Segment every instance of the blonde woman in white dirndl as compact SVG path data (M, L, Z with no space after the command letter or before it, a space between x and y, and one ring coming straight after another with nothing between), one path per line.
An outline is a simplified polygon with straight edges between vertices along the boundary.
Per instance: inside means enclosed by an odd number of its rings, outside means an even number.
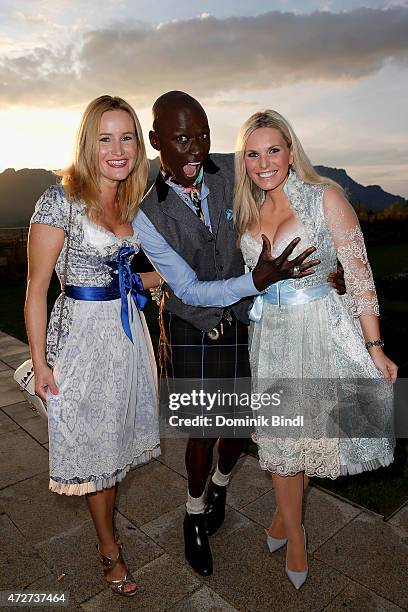
M147 178L147 161L140 124L134 111L124 100L102 95L90 103L84 113L78 134L74 162L62 175L62 185L50 187L38 200L31 222L29 241L29 268L25 315L34 368L37 393L47 401L49 433L50 489L60 494L85 496L97 532L99 557L104 566L105 578L115 592L127 596L135 595L137 587L125 564L113 523L114 508L118 484L132 467L159 455L156 367L149 334L141 309L145 300L143 289L158 285L159 277L155 272L137 275L130 268L131 259L139 249L139 240L133 232L131 222L143 194ZM54 305L46 334L46 296L54 267L65 289Z
M392 384L396 379L397 367L384 353L379 329L377 297L360 227L355 213L340 187L331 180L317 175L289 123L277 112L268 110L253 115L243 124L237 144L234 213L242 252L248 269L254 268L262 249L262 236L272 244L272 258L278 257L288 243L296 237L299 241L292 257L311 245L316 248L313 258L317 258L315 269L295 278L304 271L303 265L293 268L293 278L276 283L255 299L250 314L251 323L250 364L254 391L262 392L271 388L281 391L283 415L293 419L302 414L307 428L288 428L280 436L271 428L258 428L255 435L261 468L271 472L278 506L266 538L271 553L287 544L286 573L295 587L300 588L307 576L306 539L301 517L303 492L311 476L336 478L388 465L393 459L394 441L392 427ZM326 280L336 269L338 258L343 266L347 295L341 297Z

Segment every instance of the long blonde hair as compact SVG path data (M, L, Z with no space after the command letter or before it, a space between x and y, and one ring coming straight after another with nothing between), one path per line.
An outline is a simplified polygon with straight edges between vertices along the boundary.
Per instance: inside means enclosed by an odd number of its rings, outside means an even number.
M86 203L88 217L95 219L102 213L102 206L100 202L100 195L98 175L98 140L101 118L104 112L111 110L125 110L132 118L134 123L137 143L137 159L133 169L127 178L119 183L116 199L122 223L127 223L132 220L143 196L147 181L148 171L148 164L141 126L136 114L132 107L123 98L102 95L89 103L83 114L76 138L73 163L66 169L58 172L62 179L62 184L69 196L76 200L82 200Z
M317 174L294 131L289 122L276 111L268 109L262 112L258 112L249 117L241 127L237 140L235 156L235 181L233 211L239 241L243 233L249 228L259 226L260 222L259 212L263 194L263 190L256 185L247 174L245 164L245 150L248 139L253 132L260 128L273 128L279 130L288 147L292 148L293 158L292 167L296 172L300 179L309 184L329 184L341 190L343 189L335 182L328 178L323 177Z

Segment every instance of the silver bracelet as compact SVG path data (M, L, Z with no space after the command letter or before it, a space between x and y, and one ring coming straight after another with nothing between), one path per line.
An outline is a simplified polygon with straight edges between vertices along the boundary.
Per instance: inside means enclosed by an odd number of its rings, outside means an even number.
M378 346L382 348L384 348L384 343L382 339L377 339L379 340L367 341L365 344L366 349L370 349L369 348Z
M160 305L160 302L162 298L163 292L163 286L164 282L163 278L161 278L158 286L150 289L151 297L153 301L155 301L158 306Z

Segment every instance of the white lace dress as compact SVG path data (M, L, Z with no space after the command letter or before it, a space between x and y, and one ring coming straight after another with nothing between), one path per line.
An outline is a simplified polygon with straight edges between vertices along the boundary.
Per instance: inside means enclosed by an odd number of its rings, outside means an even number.
M101 301L85 301L66 298L63 312L61 337L57 348L60 308L62 301L60 296L57 300L51 314L47 335L47 361L53 368L59 394L55 396L48 392L47 399L49 435L50 490L71 495L81 495L109 487L122 480L130 468L160 454L157 404L157 386L155 360L144 316L133 307L134 317L130 322L133 344L126 335L121 323L121 300ZM67 285L106 287L112 280L108 263L116 259L120 247L125 246L139 250L139 242L136 236L120 238L91 222L86 215L85 204L73 203L68 262ZM63 228L67 235L69 220L69 203L60 187L49 188L38 201L31 222ZM67 239L56 264L56 272L60 279L63 272Z
M367 258L362 234L354 211L348 203L334 210L324 210L323 199L324 185L310 185L303 183L292 170L284 188L297 222L294 228L273 245L272 256L278 256L294 237L300 236L301 240L293 253L293 257L312 244L318 249L312 257L322 260L314 275L289 282L294 290L324 285L329 273L335 270L338 257L344 268L347 296L339 296L334 289L320 299L303 304L279 305L262 300L260 321L251 323L250 340L250 361L254 391L282 391L282 415L289 418L304 415L308 428L291 428L288 437L276 437L271 427L258 428L254 437L258 447L261 468L283 475L292 475L303 470L310 476L335 478L342 474L359 472L387 465L393 460L394 439L392 429L392 390L374 364L365 346L358 314L378 314L378 306L372 274ZM248 270L255 266L263 244L246 232L241 238L241 248Z

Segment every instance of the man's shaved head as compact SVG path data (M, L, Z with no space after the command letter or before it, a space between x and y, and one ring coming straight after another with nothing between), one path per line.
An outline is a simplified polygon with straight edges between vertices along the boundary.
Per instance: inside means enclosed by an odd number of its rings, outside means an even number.
M187 93L181 91L173 90L161 95L155 102L152 108L153 122L153 131L160 131L160 127L163 121L170 115L178 113L182 110L194 110L199 111L206 115L205 111L198 101Z
M153 148L160 152L160 158L163 169L179 183L184 186L191 185L197 176L203 163L209 152L210 146L210 130L206 114L200 103L189 94L179 91L170 91L159 97L153 105L153 128L149 133L150 142Z

